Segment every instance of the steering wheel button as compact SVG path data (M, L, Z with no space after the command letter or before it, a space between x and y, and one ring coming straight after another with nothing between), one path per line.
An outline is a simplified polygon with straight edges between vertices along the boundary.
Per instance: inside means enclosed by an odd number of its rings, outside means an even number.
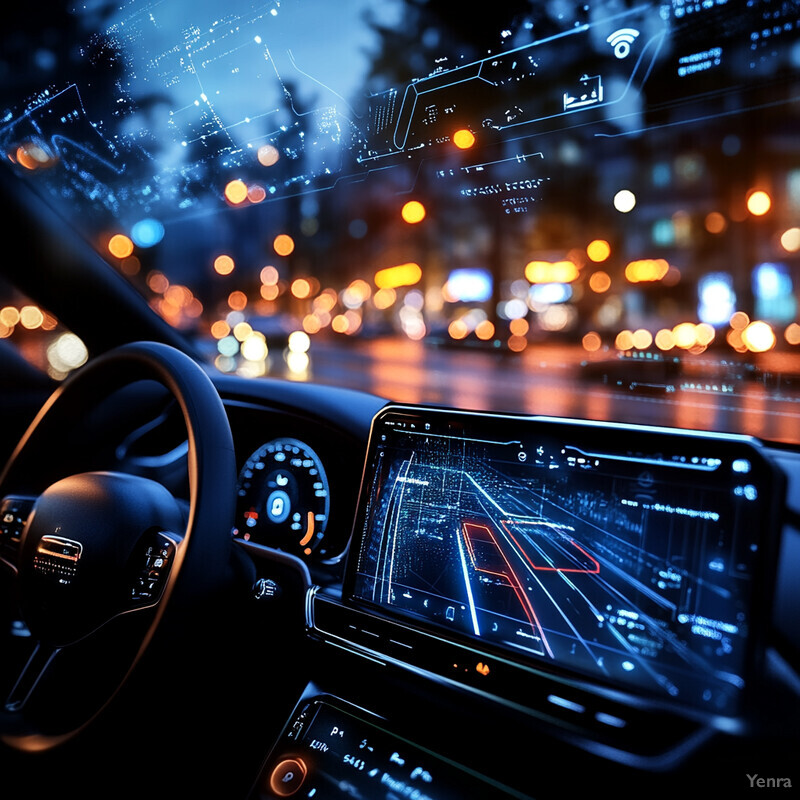
M303 760L299 758L287 758L280 761L272 770L269 776L269 788L274 795L280 797L291 797L299 791L305 781L308 770Z

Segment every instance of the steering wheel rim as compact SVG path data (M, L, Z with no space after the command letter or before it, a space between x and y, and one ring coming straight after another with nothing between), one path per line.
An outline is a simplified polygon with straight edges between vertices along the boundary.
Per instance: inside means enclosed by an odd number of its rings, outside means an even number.
M0 478L0 499L12 494L50 443L55 431L83 407L87 398L103 398L139 380L155 381L168 390L180 409L188 437L187 463L189 500L184 529L176 536L169 569L154 603L143 607L149 612L145 620L136 620L131 660L123 668L122 676L95 708L87 709L83 720L60 725L56 711L46 728L28 718L25 711L4 707L0 712L0 737L5 744L22 751L47 751L76 736L103 712L125 683L148 648L170 605L190 606L200 595L215 591L229 578L225 570L233 563L234 553L230 531L235 509L236 464L232 436L224 406L210 378L195 361L182 352L164 344L147 342L122 346L93 360L63 383L44 404L15 449ZM21 582L26 560L24 547L39 514L46 516L35 504L22 534L15 580ZM114 480L104 473L92 473L100 483ZM58 484L48 484L37 496L37 502ZM133 611L139 616L139 608L125 609L118 617Z

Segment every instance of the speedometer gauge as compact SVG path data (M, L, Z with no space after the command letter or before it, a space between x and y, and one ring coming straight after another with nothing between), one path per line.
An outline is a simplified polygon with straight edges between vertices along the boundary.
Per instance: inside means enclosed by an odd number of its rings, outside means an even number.
M327 477L319 457L308 445L296 439L280 438L263 445L248 458L239 473L237 516L234 535L243 539L308 557L321 548L328 520L330 496Z

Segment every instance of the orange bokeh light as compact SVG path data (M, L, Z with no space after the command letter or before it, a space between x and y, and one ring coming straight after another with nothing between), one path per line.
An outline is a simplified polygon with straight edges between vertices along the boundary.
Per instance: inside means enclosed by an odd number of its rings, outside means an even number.
M705 227L708 232L714 234L719 234L725 231L727 227L727 221L721 213L717 212L710 212L705 219Z
M44 314L37 306L31 305L25 305L20 311L20 324L25 328L29 330L34 330L42 326L44 319Z
M569 260L555 262L539 261L532 261L527 264L525 268L525 277L531 283L570 283L578 279L579 275L579 271L577 265L573 262Z
M226 320L216 320L211 326L210 330L212 337L218 340L223 338L231 333L231 329L230 326Z
M587 246L586 250L588 257L594 262L599 263L608 259L611 253L611 249L609 244L607 241L598 239L593 241Z
M245 183L241 179L236 179L229 182L226 186L224 191L225 197L232 204L237 205L242 203L248 198L248 189Z
M785 329L784 336L785 340L791 345L800 345L800 326L796 323L792 323Z
M632 283L645 282L655 282L664 279L671 267L665 259L643 259L630 262L625 269L625 276L628 281Z
M495 335L495 326L490 320L483 320L475 327L475 334L477 338L483 341L488 341Z
M589 285L592 290L597 293L604 293L611 287L611 278L605 271L599 270L591 275L589 281Z
M298 278L291 283L291 292L293 296L299 299L304 299L309 297L311 293L311 285L309 281L304 278Z
M116 234L109 239L108 248L109 252L115 257L121 259L126 258L133 254L134 246L132 240L127 236L123 234Z
M476 139L473 133L467 129L459 129L453 135L453 142L458 149L470 149L475 143Z
M469 330L465 322L461 318L450 322L448 329L448 333L451 338L458 340L465 338L468 334Z
M426 211L424 206L420 201L413 200L406 203L403 207L401 213L403 220L410 224L416 224L422 221L426 215Z
M162 294L169 288L169 280L161 271L151 271L148 275L146 281L149 289L155 293Z
M629 330L626 329L618 333L615 339L615 347L619 350L625 351L633 349L633 333Z
M228 299L228 304L231 309L237 311L242 311L247 305L247 298L243 291L237 290L230 293Z
M276 284L265 284L260 287L260 294L263 299L267 301L273 301L277 299L280 294L280 287Z
M582 343L583 348L588 352L595 352L599 350L602 345L602 340L598 333L591 331L583 336Z
M747 201L747 208L750 213L755 216L762 216L770 210L771 204L771 199L768 193L762 190L754 190L748 194Z
M214 268L217 273L221 275L228 275L232 273L235 267L234 260L228 255L223 254L217 257L214 262Z
M509 329L511 334L517 336L526 336L530 328L528 321L524 318L514 318L509 323Z
M274 251L279 255L284 257L289 255L295 250L295 243L292 237L287 234L280 234L274 238L273 245Z
M376 273L374 278L376 286L380 289L394 289L403 286L408 286L413 285L419 282L422 276L422 270L418 264L412 262L406 264L390 267L380 270Z

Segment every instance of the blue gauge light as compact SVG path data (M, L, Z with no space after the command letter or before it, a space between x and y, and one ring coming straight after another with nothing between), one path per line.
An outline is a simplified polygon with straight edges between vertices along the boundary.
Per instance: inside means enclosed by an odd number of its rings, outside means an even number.
M330 497L328 480L320 458L311 447L299 440L291 438L279 438L266 443L251 454L242 467L237 481L237 518L233 533L236 537L258 544L279 549L306 558L325 555L324 537L329 515Z

